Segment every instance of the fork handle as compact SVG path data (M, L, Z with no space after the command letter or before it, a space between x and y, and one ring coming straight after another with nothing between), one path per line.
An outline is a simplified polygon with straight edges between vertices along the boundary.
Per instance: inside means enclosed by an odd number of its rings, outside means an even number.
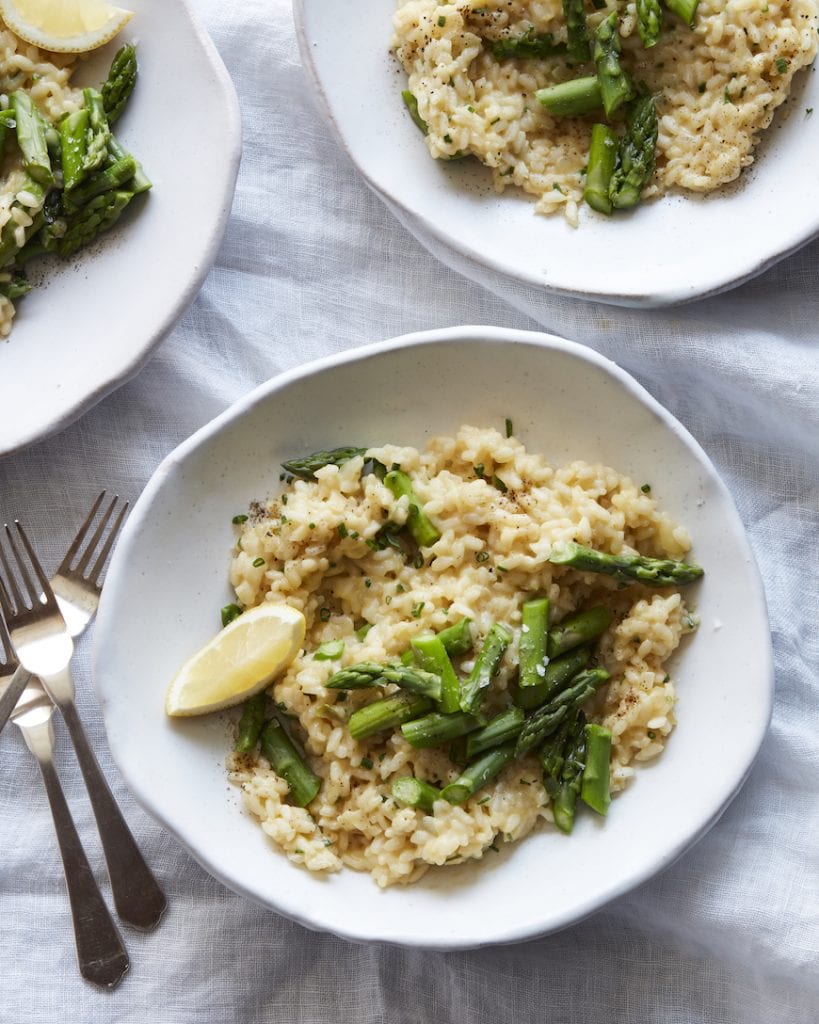
M38 737L40 742L30 746L38 760L51 810L61 855L69 898L80 974L87 980L99 986L111 989L117 985L129 968L129 958L94 877L77 832L49 751L44 751L43 737ZM50 721L41 727L50 734Z
M57 701L68 729L86 785L96 820L109 875L116 912L122 921L140 930L149 930L157 925L167 905L165 897L134 839L96 760L73 701Z
M5 690L0 698L0 731L1 733L18 700L26 687L31 676L24 668L18 667L8 683Z

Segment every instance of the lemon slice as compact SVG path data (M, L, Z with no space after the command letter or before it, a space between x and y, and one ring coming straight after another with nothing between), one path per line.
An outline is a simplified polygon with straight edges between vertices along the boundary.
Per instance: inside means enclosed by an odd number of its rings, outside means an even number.
M76 53L85 52L98 48L114 37L133 16L133 12L113 6L100 0L0 0L0 15L8 27L22 39L44 49L55 52Z
M302 613L284 604L266 603L247 611L234 620L185 663L170 684L166 698L166 713L170 716L189 716L203 714L232 706L261 691L292 662L302 645L305 633L305 621Z

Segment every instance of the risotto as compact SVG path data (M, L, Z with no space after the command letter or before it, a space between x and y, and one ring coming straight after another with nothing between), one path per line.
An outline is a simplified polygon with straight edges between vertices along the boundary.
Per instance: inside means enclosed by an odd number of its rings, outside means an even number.
M327 688L342 670L360 663L406 665L411 642L467 620L474 646L453 659L460 674L472 679L484 639L499 628L508 638L494 675L481 696L487 717L513 705L522 689L522 608L534 599L548 599L550 628L591 607L608 609L591 658L604 685L583 706L586 717L612 734L607 776L613 794L630 784L637 763L658 756L674 726L675 688L665 663L695 623L676 586L651 587L551 562L562 542L576 542L610 555L679 560L690 549L689 535L656 506L648 484L636 484L611 468L577 461L555 469L512 436L464 425L455 436L434 438L424 451L388 444L316 470L310 479L290 479L269 505L255 507L241 524L230 575L240 605L247 609L266 601L283 602L303 612L307 626L304 649L268 691L279 718L300 745L321 786L307 808L288 803L288 786L258 751L228 756L230 779L242 788L244 804L283 853L311 871L330 872L345 866L371 872L379 886L417 881L429 868L479 858L498 843L520 840L540 822L553 822L555 812L536 749L516 758L461 803L436 798L430 808L405 806L392 795L395 779L412 777L435 787L452 785L463 771L463 746L414 747L399 727L353 739L351 722L361 708L398 689L389 682L381 691ZM400 542L417 513L416 499L436 532L420 547ZM414 494L398 497L376 468L380 465L408 475Z
M540 89L594 72L593 62L585 69L562 54L534 59L497 59L492 44L530 34L551 33L557 43L567 39L562 0L460 0L451 4L430 0L406 0L395 13L395 53L408 74L408 86L425 127L429 154L441 160L470 153L490 167L497 191L515 185L537 197L536 211L546 214L561 210L573 225L583 196L593 117L560 117L549 113L533 95ZM648 198L678 189L707 193L734 179L753 161L753 150L777 108L788 98L794 75L813 61L817 50L817 0L700 0L691 28L666 12L657 44L645 49L637 32L637 4L632 0L588 13L589 30L617 10L623 69L654 96L657 108L656 172L642 194Z

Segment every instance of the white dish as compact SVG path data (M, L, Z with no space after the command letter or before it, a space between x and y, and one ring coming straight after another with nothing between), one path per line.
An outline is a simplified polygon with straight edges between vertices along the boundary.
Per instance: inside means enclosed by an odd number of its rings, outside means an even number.
M534 199L510 190L499 196L493 190L489 171L474 160L451 162L432 161L400 98L407 78L389 50L395 0L358 0L355 17L339 17L338 7L319 0L294 0L301 54L319 102L347 153L370 184L422 244L466 274L477 277L482 266L547 291L626 306L655 307L687 301L735 286L759 273L819 234L819 179L804 176L803 168L819 158L819 134L807 130L804 109L819 106L819 81L811 72L797 77L791 101L781 109L758 150L758 162L742 174L741 180L707 197L669 196L610 220L584 209L580 229L572 229L559 214L548 218L534 214Z
M231 888L308 926L352 938L448 949L514 941L568 925L645 880L673 860L715 822L743 781L765 733L773 700L771 651L763 591L733 502L708 459L690 435L626 373L593 351L552 336L484 327L462 327L411 335L318 361L268 381L189 439L162 463L131 514L111 565L96 628L95 677L112 752L136 797L185 844L202 865ZM569 839L545 826L518 843L473 864L431 871L416 886L379 891L369 876L347 870L323 880L295 866L272 846L225 779L224 758L230 743L227 714L175 723L164 716L164 690L180 664L218 630L219 608L232 599L227 582L234 514L278 490L279 463L287 457L341 444L386 441L422 446L432 434L451 433L463 423L500 424L512 414L517 437L552 461L601 460L651 485L663 508L691 530L695 557L706 569L705 582L694 592L702 622L699 634L684 644L673 666L679 695L678 726L659 761L640 770L632 787L615 801L605 823L584 814ZM377 395L380 401L350 401L350 395Z
M0 344L0 377L6 384L0 430L0 455L19 449L62 428L136 372L197 293L219 247L230 210L241 149L241 126L236 92L217 52L187 1L169 4L159 0L139 0L130 5L136 14L124 31L76 71L75 82L98 85L104 79L113 54L125 41L137 43L140 72L136 89L117 128L117 135L142 163L155 188L145 197L138 197L111 232L69 262L50 260L37 265L30 276L43 282L20 302L10 338Z

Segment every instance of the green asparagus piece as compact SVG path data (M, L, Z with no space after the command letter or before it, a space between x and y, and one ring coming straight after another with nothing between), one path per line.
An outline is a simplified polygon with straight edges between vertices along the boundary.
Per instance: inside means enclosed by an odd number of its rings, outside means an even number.
M129 189L136 195L148 190L152 188L152 184L146 175L141 165L137 160L135 174L129 185ZM116 138L113 133L109 139L108 150L108 163L114 163L127 157L130 155Z
M414 666L399 663L381 664L370 662L361 662L332 674L325 686L330 689L358 689L394 683L403 689L439 701L441 698L441 676Z
M19 208L33 217L33 223L28 227L24 229L25 240L22 246L18 244L17 235L18 224L10 218L3 227L0 233L0 267L5 267L14 260L25 245L40 229L44 222L43 213L34 214L31 207L25 206L15 198L10 209ZM37 204L41 204L45 197L45 187L31 177L27 177L18 192L24 192L30 194Z
M66 213L74 213L96 196L123 186L133 178L136 172L137 164L133 157L127 156L120 160L107 166L91 175L79 186L71 190L66 189L63 193L62 199L63 207Z
M586 759L582 779L581 797L586 804L602 815L606 815L611 801L609 789L610 779L610 759L612 735L608 729L596 724L587 724L585 728L586 750Z
M589 643L603 633L612 622L612 613L604 606L596 606L568 617L550 630L547 647L550 659L557 658L573 648Z
M471 630L471 619L463 618L453 625L444 629L437 634L447 653L451 657L463 655L473 648L473 640Z
M431 712L423 717L405 723L401 727L402 734L413 747L422 748L437 746L461 737L480 728L484 719L461 712L446 714L439 712Z
M136 51L133 45L125 44L115 55L111 64L107 78L100 89L104 109L109 125L114 124L121 114L136 84L137 70Z
M615 209L628 209L638 204L644 188L654 173L658 122L653 96L647 96L634 101L627 119L626 130L619 147L619 165L612 176L609 195Z
M86 173L96 170L101 167L108 155L108 149L111 133L105 113L101 94L94 88L85 88L83 94L85 107L88 111L88 123L86 131L86 150L83 166Z
M665 6L684 21L690 27L692 26L698 5L699 0L664 0Z
M316 471L328 465L340 466L358 456L363 456L367 448L347 447L336 448L328 451L320 451L299 459L290 460L282 463L282 467L290 475L307 480L315 480Z
M487 750L512 740L516 740L524 724L524 713L520 708L510 707L499 714L485 726L469 735L466 742L466 757L471 758Z
M462 804L481 788L499 774L501 770L515 759L515 742L509 742L486 753L472 764L468 765L457 779L442 790L442 797L450 803L455 805Z
M569 687L559 693L527 719L517 739L516 748L517 755L521 756L542 742L547 736L551 735L573 710L583 705L609 677L608 672L599 668L585 671L576 676Z
M585 717L582 710L566 723L561 732L560 741L561 747L560 751L549 756L541 756L541 763L544 769L544 784L552 799L552 808L555 824L565 833L570 833L573 829L576 801L581 789L585 760Z
M96 197L74 215L68 218L65 234L56 241L56 251L63 257L69 256L91 242L114 225L124 209L133 197L133 193L129 191L115 190Z
M263 690L245 702L238 726L237 738L234 748L236 752L245 753L254 749L259 739L265 723L265 713L267 697Z
M642 44L645 49L651 48L658 42L662 26L663 15L660 0L636 0L636 10L638 21L638 31Z
M581 116L599 110L602 106L602 96L598 77L594 75L575 79L549 86L537 91L535 95L537 100L551 113L556 116Z
M76 189L86 176L85 163L87 147L87 136L89 113L87 109L83 108L67 115L60 124L61 158L64 189L69 190Z
M9 108L0 111L0 157L4 153L8 130L16 128L16 123L13 109Z
M460 703L461 710L473 715L479 712L483 692L490 684L498 670L503 656L512 637L511 632L503 625L496 623L490 629L470 674L461 686Z
M222 607L221 612L221 621L223 628L230 624L235 619L242 614L243 610L237 603L230 603Z
M430 547L440 539L440 533L429 519L414 491L410 477L405 473L399 470L393 470L384 476L384 483L396 499L407 497L409 505L408 509L407 524L409 530L419 547Z
M263 754L270 764L274 772L285 780L289 787L291 800L296 806L305 807L316 797L321 785L321 779L313 773L307 765L280 723L274 719L266 724L261 733L261 746Z
M409 113L412 120L425 136L428 132L428 125L419 114L417 98L410 90L403 90L401 94L404 103Z
M522 624L519 642L519 676L518 685L522 688L532 687L542 683L548 661L546 646L549 614L549 599L541 598L525 602L522 607Z
M11 276L10 280L0 282L0 294L11 300L25 296L33 287L29 281L22 275L16 274Z
M570 542L555 545L548 560L554 564L570 566L580 571L606 574L623 583L638 582L651 587L678 586L696 581L704 575L704 570L698 566L667 559L656 559L638 555L611 555Z
M411 645L416 660L423 669L440 679L440 706L443 713L454 713L460 709L460 683L440 636L429 635L412 638Z
M351 736L357 740L363 739L382 731L396 728L409 721L420 716L432 708L433 703L429 698L414 694L399 694L371 703L357 710L351 715L348 723Z
M36 109L30 95L18 89L9 97L16 127L17 140L21 153L25 170L36 181L45 187L50 187L55 183L46 138L45 122Z
M563 0L563 9L567 32L567 47L568 55L574 60L581 63L589 60L591 55L589 36L586 19L583 0Z
M609 196L609 185L615 168L618 150L618 137L612 129L603 124L595 124L592 128L591 140L584 192L584 199L589 206L601 213L608 215L612 213L612 205Z
M551 660L547 666L543 679L536 687L518 688L515 693L515 704L526 710L531 710L540 706L555 693L561 689L588 664L590 657L589 648L585 646L572 649L561 657Z
M516 37L506 36L491 43L492 54L498 61L510 58L524 59L533 58L544 58L567 53L567 46L562 43L557 43L551 33L535 33L533 26L521 35Z
M399 804L419 809L431 814L434 810L434 801L442 799L441 789L413 777L402 777L394 780L391 786L392 796Z
M604 110L608 118L634 95L634 88L621 63L622 48L618 26L618 12L615 10L598 24L594 39L594 57Z

